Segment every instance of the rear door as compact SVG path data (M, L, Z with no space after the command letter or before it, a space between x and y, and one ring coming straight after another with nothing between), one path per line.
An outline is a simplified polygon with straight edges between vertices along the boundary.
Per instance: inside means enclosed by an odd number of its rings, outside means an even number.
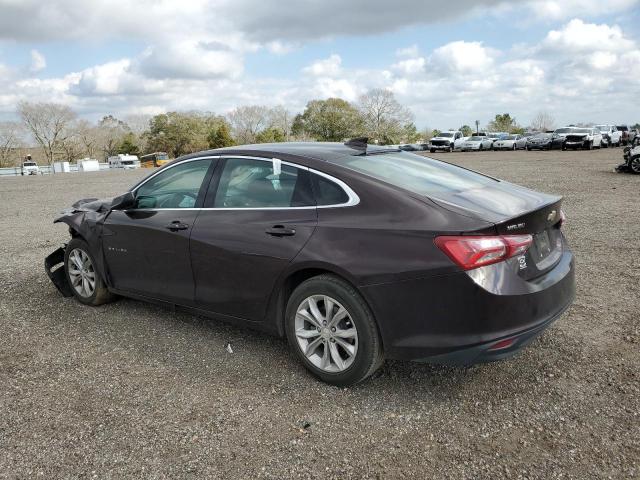
M208 182L212 175L216 160L212 158L188 160L163 169L135 189L136 207L123 211L112 211L105 221L103 232L103 248L109 276L115 288L124 291L182 304L194 304L194 284L189 251L189 238L203 201Z
M195 222L190 243L192 265L195 282L195 299L198 306L214 312L255 321L263 320L272 290L278 277L308 241L317 225L317 213L307 168L273 159L238 157L224 158L212 181L202 210Z

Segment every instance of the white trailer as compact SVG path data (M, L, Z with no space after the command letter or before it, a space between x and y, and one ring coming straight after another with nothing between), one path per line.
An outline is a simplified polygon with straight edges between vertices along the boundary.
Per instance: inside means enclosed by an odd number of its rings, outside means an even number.
M135 169L140 168L140 162L137 156L133 155L119 154L119 155L108 157L109 168Z

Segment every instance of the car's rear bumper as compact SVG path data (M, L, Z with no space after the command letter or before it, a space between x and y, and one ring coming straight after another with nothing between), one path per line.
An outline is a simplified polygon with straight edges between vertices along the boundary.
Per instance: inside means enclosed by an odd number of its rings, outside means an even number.
M540 278L529 281L522 280L507 262L477 269L471 276L468 272L412 280L390 284L362 287L363 293L371 304L381 332L386 358L440 363L465 364L502 358L515 353L563 313L571 304L575 294L574 258L570 250L565 249L558 264ZM495 343L510 338L516 339L507 348L491 351Z

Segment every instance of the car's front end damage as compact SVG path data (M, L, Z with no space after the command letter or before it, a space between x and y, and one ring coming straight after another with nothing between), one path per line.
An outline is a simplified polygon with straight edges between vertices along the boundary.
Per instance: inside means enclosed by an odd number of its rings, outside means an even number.
M102 200L94 198L78 200L72 207L64 210L61 216L55 219L53 223L64 223L68 225L71 237L80 236L86 241L95 257L100 272L105 272L102 250L102 225L110 210L112 199L106 199ZM65 244L46 257L44 263L47 274L58 290L63 296L68 297L73 295L64 270Z

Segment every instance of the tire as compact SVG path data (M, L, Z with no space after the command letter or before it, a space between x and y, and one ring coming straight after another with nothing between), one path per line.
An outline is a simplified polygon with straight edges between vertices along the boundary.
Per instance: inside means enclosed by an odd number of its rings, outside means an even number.
M483 150L483 146L484 145L480 144L479 149L481 152Z
M450 144L449 147L449 153L452 153L454 149L453 145Z
M435 153L435 149L430 149L430 153Z
M628 163L629 169L632 173L636 174L640 174L640 156L633 156L635 157L631 157Z
M80 238L73 238L67 245L65 252L64 265L68 283L75 298L81 303L86 305L95 306L101 305L109 302L115 299L115 295L109 292L103 281L100 273L97 269L95 261L86 242ZM74 275L72 271L84 271L84 276L80 275L80 284L76 286L79 276ZM79 269L78 261L82 261L83 270ZM91 290L91 275L93 274L93 287Z
M531 148L528 146L525 147L526 151L531 151Z
M364 300L352 286L343 280L332 275L321 275L305 281L296 288L288 300L285 317L285 330L289 344L305 367L316 377L329 384L341 387L353 385L366 379L382 366L383 356L381 339L372 313ZM325 298L333 301L333 317L337 318L340 310L345 310L347 314L342 316L332 328L330 316L326 315ZM351 347L356 346L351 357L343 346L345 342ZM341 336L338 332L353 334L355 329L355 337ZM313 315L311 303L315 303L317 315ZM307 357L304 350L311 345L312 347ZM337 363L334 355L338 355L340 359ZM317 342L314 349L312 342Z

